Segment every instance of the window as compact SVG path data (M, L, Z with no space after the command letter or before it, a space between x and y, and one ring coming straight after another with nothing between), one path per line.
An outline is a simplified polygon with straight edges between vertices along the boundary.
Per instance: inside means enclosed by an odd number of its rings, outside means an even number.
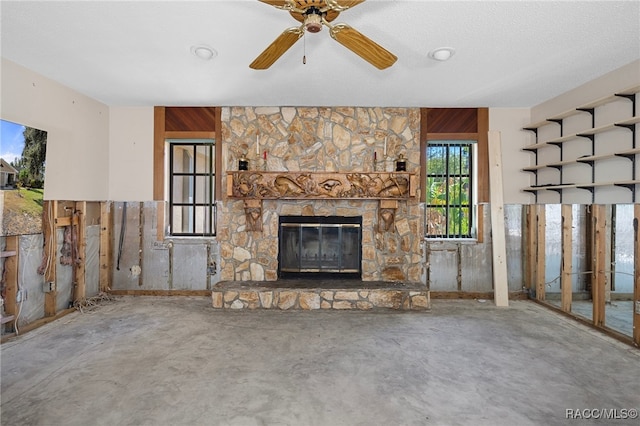
M473 182L474 166L473 168L475 141L465 140L429 141L426 149L427 167L425 191L426 209L426 231L427 237L438 238L471 238L473 233L473 204L474 199Z
M183 140L168 140L169 160L168 166L169 170L169 195L169 234L175 236L216 236L215 205L215 145L213 140Z

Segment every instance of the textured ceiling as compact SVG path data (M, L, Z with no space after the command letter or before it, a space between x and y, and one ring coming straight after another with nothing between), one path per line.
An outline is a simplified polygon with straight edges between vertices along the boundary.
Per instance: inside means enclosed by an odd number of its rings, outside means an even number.
M182 105L266 106L270 105L315 106L459 106L530 107L640 58L640 2L636 1L470 1L401 1L369 0L340 14L336 22L346 22L398 56L396 64L383 71L378 70L330 38L327 29L303 37L268 70L257 71L249 68L251 61L285 29L298 24L287 12L254 0L222 1L43 1L1 1L1 56L109 105L127 106ZM191 54L192 45L207 44L219 52L217 58L206 62ZM429 50L447 45L457 51L448 62L437 62L428 57ZM306 52L306 65L301 61Z

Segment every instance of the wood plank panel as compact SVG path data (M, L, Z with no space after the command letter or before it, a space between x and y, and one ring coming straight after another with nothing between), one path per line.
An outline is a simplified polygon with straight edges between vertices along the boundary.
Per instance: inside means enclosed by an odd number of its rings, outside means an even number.
M429 133L478 133L478 117L476 108L428 108L427 116Z
M606 214L604 205L592 205L592 212L593 218L592 222L594 243L593 242L592 283L592 296L593 314L592 318L594 326L605 326L605 289L606 281L605 277L606 249Z
M215 108L215 170L217 174L222 174L223 170L222 157L223 159L222 142L222 129L221 108ZM225 197L222 191L222 176L217 176L215 180L214 195L215 193L215 200L221 200Z
M490 163L489 177L492 189L490 195L491 206L493 273L494 301L496 306L503 307L508 306L508 279L506 259L506 246L504 216L503 183L502 172L501 137L498 131L490 131L488 134L488 144Z
M215 139L215 132L211 131L166 131L164 134L166 139Z
M572 205L564 204L561 206L562 224L562 250L561 273L561 279L560 283L561 289L561 309L566 312L571 312L572 298L572 274L573 270L572 257L573 246L572 245L572 230L573 224Z
M165 131L215 131L216 119L216 107L165 107Z

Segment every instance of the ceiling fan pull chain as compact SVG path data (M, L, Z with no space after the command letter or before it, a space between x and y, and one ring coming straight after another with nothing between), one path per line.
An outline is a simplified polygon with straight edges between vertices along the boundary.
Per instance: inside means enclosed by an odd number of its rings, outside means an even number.
M303 64L306 64L306 30L303 34Z

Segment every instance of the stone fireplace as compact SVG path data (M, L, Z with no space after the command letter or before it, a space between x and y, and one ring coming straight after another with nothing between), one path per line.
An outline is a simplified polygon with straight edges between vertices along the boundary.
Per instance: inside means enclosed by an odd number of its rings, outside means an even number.
M279 223L278 278L303 278L318 279L331 277L336 278L361 278L362 245L362 216L353 217L331 216L322 217L314 216L280 216Z
M222 183L227 196L219 205L218 223L222 223L217 237L220 242L221 280L237 282L277 282L292 271L282 271L281 218L361 217L359 265L337 268L351 270L362 282L421 282L424 274L421 248L423 215L419 198L419 167L420 161L419 108L286 107L228 107L222 109L222 163L225 170ZM394 172L394 161L402 154L406 161L406 171L401 175ZM238 171L239 158L248 159L248 171ZM308 268L306 264L298 269L332 269L329 263ZM406 175L411 179L409 196L402 195L407 183ZM317 255L326 254L326 249Z

